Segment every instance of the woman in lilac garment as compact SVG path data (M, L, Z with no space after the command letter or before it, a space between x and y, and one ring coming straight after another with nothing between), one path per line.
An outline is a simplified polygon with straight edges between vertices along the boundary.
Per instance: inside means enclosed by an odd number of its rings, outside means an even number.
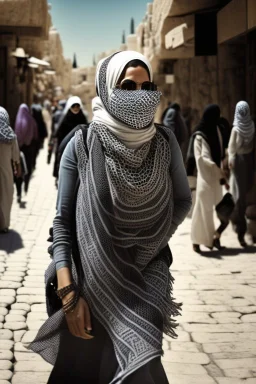
M35 164L36 151L38 138L37 127L36 122L30 113L29 108L26 104L21 104L18 111L16 118L15 125L15 133L16 133L20 150L24 154L26 162L27 168L27 173L22 177L16 178L15 180L17 191L17 199L19 203L21 203L22 191L22 185L24 180L24 185L25 193L27 193L30 180Z

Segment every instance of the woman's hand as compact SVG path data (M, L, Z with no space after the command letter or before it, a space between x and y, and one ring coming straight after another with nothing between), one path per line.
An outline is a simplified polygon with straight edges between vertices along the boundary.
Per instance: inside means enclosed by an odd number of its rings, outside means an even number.
M233 163L231 162L229 162L229 169L232 170L233 168Z
M91 339L94 337L87 333L87 332L92 330L91 323L90 313L88 305L84 299L80 297L76 306L73 312L70 312L65 315L69 330L72 335L78 337L85 339ZM71 292L63 298L62 303L64 304L70 299L74 296L74 292Z
M221 178L226 180L227 176L225 170L221 168L220 169Z
M22 176L22 172L20 163L15 163L15 162L13 163L14 173L15 177L20 178Z

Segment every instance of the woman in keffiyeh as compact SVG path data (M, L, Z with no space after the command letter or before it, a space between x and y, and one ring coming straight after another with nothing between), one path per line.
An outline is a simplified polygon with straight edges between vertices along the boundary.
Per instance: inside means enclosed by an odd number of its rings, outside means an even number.
M143 55L132 50L113 54L98 64L96 79L97 96L93 101L93 120L87 132L87 152L84 144L82 130L78 131L68 144L61 160L57 209L53 230L53 261L47 272L46 279L57 270L58 293L62 300L63 307L48 319L29 348L39 353L54 366L48 383L95 383L110 384L148 383L167 384L168 380L161 364L163 332L172 337L176 336L174 329L177 324L173 318L179 314L180 304L175 303L171 295L173 279L169 271L172 258L167 242L186 216L191 206L191 196L180 150L174 134L154 124L154 115L161 96L152 82L152 71L149 63ZM76 232L84 279L78 279L72 268L71 241L71 227L74 187L79 176L80 182L76 203Z
M7 233L10 223L10 215L13 198L13 174L14 174L19 176L20 170L20 154L16 135L13 130L10 126L9 116L7 112L4 108L0 106L0 233Z
M247 102L241 100L236 106L234 121L228 148L229 162L229 166L231 170L231 177L230 181L231 191L236 203L236 207L232 216L232 222L236 231L240 245L244 247L247 245L244 238L247 228L245 215L246 207L246 196L253 184L254 171L253 160L253 152L255 149L255 126L250 114L250 108Z

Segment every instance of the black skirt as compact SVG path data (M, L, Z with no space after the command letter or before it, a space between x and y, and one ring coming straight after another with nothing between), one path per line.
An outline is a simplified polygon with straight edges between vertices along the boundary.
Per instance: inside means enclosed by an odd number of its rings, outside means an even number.
M111 339L103 327L97 320L93 319L93 332L95 336L93 339L85 340L74 336L66 329L61 336L59 351L55 365L48 380L48 384L109 384L113 378L118 369L118 364ZM168 380L165 374L160 357L154 359L140 368L125 379L123 384L168 384Z

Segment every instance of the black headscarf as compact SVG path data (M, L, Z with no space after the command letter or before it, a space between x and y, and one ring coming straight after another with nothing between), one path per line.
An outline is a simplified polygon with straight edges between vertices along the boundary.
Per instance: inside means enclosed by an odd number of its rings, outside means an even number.
M43 141L48 135L46 126L45 122L43 118L42 110L42 106L39 104L35 104L35 103L31 105L31 109L32 115L35 120L37 124L38 130L38 134L40 141Z
M202 132L210 147L212 159L218 167L220 167L222 158L221 151L221 146L218 134L217 128L219 124L220 116L220 110L219 106L215 104L210 104L212 105L207 106L204 111L203 116L197 127L195 128L195 132Z
M181 109L179 104L175 102L173 102L172 104L171 102L170 108L171 108L177 111L178 112L180 112Z
M221 117L220 120L219 125L222 135L223 140L223 144L225 149L228 148L229 141L231 134L231 127L227 119L223 117Z
M81 109L80 109L79 113L75 114L70 109L60 124L58 128L55 136L58 140L58 144L60 144L63 139L78 125L83 124L88 124L87 118L84 114Z

